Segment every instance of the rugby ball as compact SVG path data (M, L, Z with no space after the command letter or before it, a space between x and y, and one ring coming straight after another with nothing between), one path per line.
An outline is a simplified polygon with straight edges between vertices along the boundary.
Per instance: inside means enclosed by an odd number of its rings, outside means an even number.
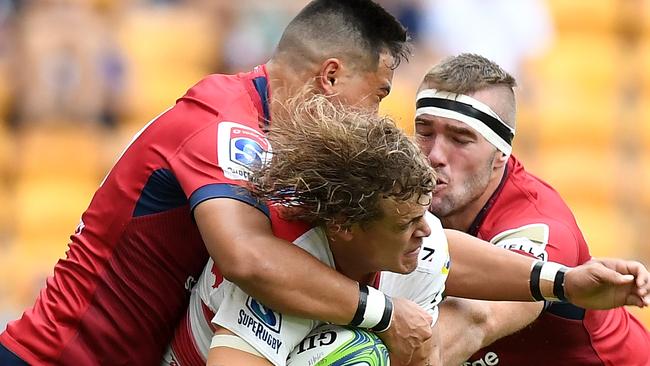
M287 361L287 366L390 366L388 349L376 335L363 329L342 327L334 325L323 325L316 328L299 344L291 352Z

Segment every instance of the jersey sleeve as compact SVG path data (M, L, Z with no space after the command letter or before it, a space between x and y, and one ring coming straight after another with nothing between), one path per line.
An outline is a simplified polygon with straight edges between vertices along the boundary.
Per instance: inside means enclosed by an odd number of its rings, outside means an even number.
M562 223L551 219L540 220L540 219L535 222L514 227L514 228L502 231L493 237L490 242L500 247L526 255L532 256L545 261L552 261L571 266L578 265L581 243L583 243L582 237L577 228L573 229Z
M223 299L212 321L213 323L229 330L245 341L274 365L279 366L285 365L290 352L320 323L317 321L288 316L274 311L248 295L232 283L225 281L220 287L225 291Z
M381 272L380 290L390 296L406 298L416 303L425 309L433 317L432 326L436 323L438 316L438 305L442 301L444 289L450 266L450 260L446 236L439 220L427 212L427 220L432 232L430 236L424 239L419 255L418 265L415 271L408 274L400 274L388 272Z
M229 330L245 341L274 365L285 365L289 353L321 322L290 316L274 311L248 295L235 285L225 280L210 296L211 306L218 302L218 306L213 307L217 311L212 321L213 323ZM294 240L294 244L303 249L330 267L334 267L334 260L327 242L327 237L323 229L317 227L307 231Z
M189 201L192 210L200 203L206 200L216 198L230 198L249 204L261 210L268 216L268 209L251 195L243 186L250 177L251 173L250 167L262 163L270 146L262 133L254 129L239 123L222 121L206 127L197 132L186 140L170 160L170 165L182 188Z

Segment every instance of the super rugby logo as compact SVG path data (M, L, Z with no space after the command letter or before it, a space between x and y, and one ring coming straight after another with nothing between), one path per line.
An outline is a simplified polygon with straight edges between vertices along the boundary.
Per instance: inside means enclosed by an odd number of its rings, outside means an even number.
M269 308L250 297L248 297L246 304L247 308L251 311L254 316L265 325L274 332L279 333L282 320L281 314L275 312Z
M250 167L263 164L271 147L262 132L235 122L223 122L219 124L218 133L218 162L224 173L227 178L235 180L249 180L251 174Z
M261 165L263 161L264 151L259 143L253 139L244 131L240 129L231 129L230 146L230 160L243 166L248 167L256 165Z
M265 343L269 347L278 354L283 342L279 337L280 328L282 320L281 315L274 312L250 297L246 299L246 307L248 311L240 307L237 323L249 331L251 336L253 336Z

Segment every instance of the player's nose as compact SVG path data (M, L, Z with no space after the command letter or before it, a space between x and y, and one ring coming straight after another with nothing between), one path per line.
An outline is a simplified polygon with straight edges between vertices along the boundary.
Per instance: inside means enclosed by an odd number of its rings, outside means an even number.
M430 149L427 155L431 165L434 168L438 168L446 165L447 163L446 152L442 143L439 138L435 141L430 144Z
M417 232L416 230L417 237L426 237L430 236L432 231L430 227L424 218L421 218L419 224Z

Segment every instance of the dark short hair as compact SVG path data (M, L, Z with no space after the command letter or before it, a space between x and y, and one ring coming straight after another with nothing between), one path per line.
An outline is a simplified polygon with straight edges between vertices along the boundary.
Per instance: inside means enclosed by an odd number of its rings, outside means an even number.
M371 67L376 67L381 53L387 51L394 59L394 64L389 66L396 68L402 60L408 60L410 53L409 37L405 28L389 13L378 4L369 0L314 0L307 5L290 23L285 30L278 46L278 50L285 50L289 49L298 42L308 42L312 44L322 45L329 52L328 48L356 52L363 51Z

